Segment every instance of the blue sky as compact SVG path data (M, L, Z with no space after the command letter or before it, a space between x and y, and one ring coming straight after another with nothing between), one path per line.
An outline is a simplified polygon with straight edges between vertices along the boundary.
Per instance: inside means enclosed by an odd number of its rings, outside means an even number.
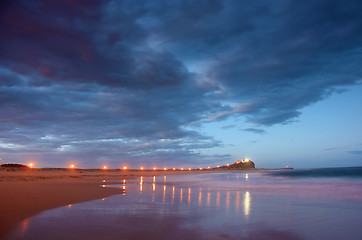
M237 161L244 156L256 161L257 167L276 168L285 166L304 167L362 166L361 111L362 86L362 22L360 16L362 5L360 1L254 1L201 0L196 2L187 0L163 1L44 1L9 1L0 4L0 113L0 156L3 162L35 162L42 167L64 167L74 162L79 167L97 168L105 164L115 168L125 165L132 167L202 167Z

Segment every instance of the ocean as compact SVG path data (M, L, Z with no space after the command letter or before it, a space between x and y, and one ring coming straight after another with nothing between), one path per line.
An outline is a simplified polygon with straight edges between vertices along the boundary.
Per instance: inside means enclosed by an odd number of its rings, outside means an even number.
M118 184L111 186L125 189L125 193L104 199L71 205L47 211L23 221L9 236L7 240L24 239L133 239L166 239L170 240L185 239L264 240L299 240L303 239L362 240L362 167L354 168L307 169L295 170L265 171L235 172L171 176L146 177L130 180L119 179Z

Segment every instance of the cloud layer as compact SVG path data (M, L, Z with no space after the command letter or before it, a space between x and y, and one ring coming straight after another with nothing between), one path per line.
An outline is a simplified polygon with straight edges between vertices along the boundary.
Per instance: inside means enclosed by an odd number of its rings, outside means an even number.
M267 3L260 1L249 2L237 1L162 1L158 2L138 1L36 1L6 1L1 5L0 30L3 34L0 40L0 150L8 158L41 157L53 165L59 160L79 159L87 166L95 166L97 162L114 161L140 162L145 159L153 164L158 163L163 164L170 161L180 164L211 162L219 160L227 160L229 156L207 156L200 154L200 150L223 146L216 136L205 136L197 128L205 122L219 121L234 117L241 117L257 128L244 127L245 131L264 133L260 127L287 123L296 119L300 114L300 109L323 99L347 86L355 85L361 80L362 46L362 22L359 17L362 7L360 1L313 1L308 3L271 1Z

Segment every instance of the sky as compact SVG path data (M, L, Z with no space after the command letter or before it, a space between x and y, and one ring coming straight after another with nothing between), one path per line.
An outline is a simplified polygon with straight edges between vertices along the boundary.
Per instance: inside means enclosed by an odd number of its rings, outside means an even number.
M24 163L32 162L39 167L66 167L72 163L81 168L99 168L106 163L110 168L169 167L201 167L221 165L237 161L244 157L252 159L260 168L278 168L288 166L299 168L362 166L362 2L358 0L337 1L333 0L294 1L188 0L159 1L117 0L92 1L74 0L45 1L8 0L0 2L0 154L1 162Z

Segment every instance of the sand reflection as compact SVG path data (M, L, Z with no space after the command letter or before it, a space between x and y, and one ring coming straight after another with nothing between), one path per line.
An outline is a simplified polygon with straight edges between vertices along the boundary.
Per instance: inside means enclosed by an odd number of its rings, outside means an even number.
M189 187L188 190L188 205L190 205L191 201L191 187Z
M235 215L243 214L246 218L250 215L251 209L251 196L250 192L246 191L245 192L225 189L224 191L218 190L213 190L210 186L206 189L202 187L186 187L175 185L170 186L169 191L166 182L166 176L163 176L163 181L158 185L156 176L145 179L142 175L139 180L139 191L150 196L149 202L160 202L165 203L169 201L173 204L187 204L187 206L197 206L214 207L223 209L228 213L230 209ZM126 180L122 180L123 184L121 188L126 189Z

